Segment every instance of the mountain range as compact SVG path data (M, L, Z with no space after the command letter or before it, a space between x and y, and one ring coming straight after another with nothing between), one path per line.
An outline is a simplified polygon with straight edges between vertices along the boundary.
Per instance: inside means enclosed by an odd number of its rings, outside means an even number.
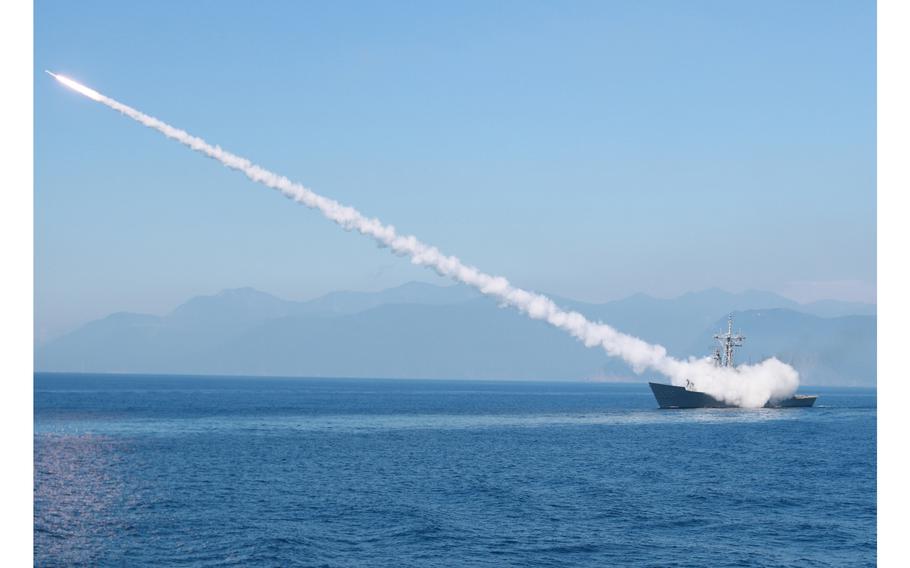
M121 312L90 323L36 348L35 367L40 371L350 377L640 380L656 377L635 375L625 364L597 349L588 349L563 332L503 307L466 286L440 286L414 282L377 292L334 292L310 301L288 301L251 288L225 290L215 295L194 297L164 316ZM732 293L712 288L666 300L639 294L620 300L598 304L551 296L560 305L664 347L674 356L705 355L712 350L712 334L725 329L728 313L748 338L738 353L740 362L757 361L772 354L796 367L805 385L874 386L876 379L876 305L828 300L804 305L769 292L751 291Z

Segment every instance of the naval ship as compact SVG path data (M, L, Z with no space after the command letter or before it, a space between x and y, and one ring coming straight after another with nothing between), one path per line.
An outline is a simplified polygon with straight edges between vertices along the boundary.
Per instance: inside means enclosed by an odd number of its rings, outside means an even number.
M721 401L706 393L698 391L695 383L688 379L685 387L649 382L650 387L661 409L718 408L732 408L736 406ZM734 348L742 346L745 337L739 333L733 334L733 319L732 314L728 318L728 326L726 334L715 334L714 338L718 344L715 348L712 359L715 365L719 367L734 367ZM796 395L790 398L766 403L764 408L779 408L812 407L818 397L814 395Z

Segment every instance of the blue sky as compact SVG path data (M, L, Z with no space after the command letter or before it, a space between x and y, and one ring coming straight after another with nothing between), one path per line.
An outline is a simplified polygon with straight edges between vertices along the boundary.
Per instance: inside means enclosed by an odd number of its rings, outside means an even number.
M298 300L336 289L379 289L411 280L442 281L316 215L57 84L40 71L53 69L376 217L521 286L597 302L639 292L666 297L709 287L774 290L801 299L875 300L875 8L873 2L784 1L466 2L151 2L145 3L37 1L35 8L35 276L36 332L39 338L117 310L163 313L189 296L247 285Z

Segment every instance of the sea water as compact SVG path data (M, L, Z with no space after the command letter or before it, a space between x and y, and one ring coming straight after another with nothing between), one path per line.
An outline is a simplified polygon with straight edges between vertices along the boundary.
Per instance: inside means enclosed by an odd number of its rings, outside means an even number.
M38 566L870 566L876 563L876 396L872 389L801 389L821 396L812 409L759 409L658 410L647 385L598 383L317 379L39 374L35 376L34 554Z

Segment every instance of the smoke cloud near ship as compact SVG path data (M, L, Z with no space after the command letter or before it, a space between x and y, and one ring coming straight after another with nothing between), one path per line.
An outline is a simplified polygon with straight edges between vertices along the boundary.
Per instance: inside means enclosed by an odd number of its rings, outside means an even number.
M504 277L488 274L409 235L400 234L395 227L364 215L354 208L318 194L302 185L230 152L117 101L66 77L48 72L64 85L230 168L241 172L254 181L278 191L286 197L317 211L346 230L354 231L371 238L397 255L409 258L412 263L430 268L439 274L475 288L484 294L494 298L502 305L514 308L533 319L542 320L568 333L588 347L601 347L609 356L621 358L637 373L652 370L667 376L674 385L682 386L691 380L699 390L729 404L745 407L761 407L767 402L787 398L795 392L800 382L797 370L773 357L757 364L728 368L715 366L710 357L681 359L670 356L664 347L648 343L636 337L623 333L604 323L590 321L579 312L562 309L546 296L516 287Z

